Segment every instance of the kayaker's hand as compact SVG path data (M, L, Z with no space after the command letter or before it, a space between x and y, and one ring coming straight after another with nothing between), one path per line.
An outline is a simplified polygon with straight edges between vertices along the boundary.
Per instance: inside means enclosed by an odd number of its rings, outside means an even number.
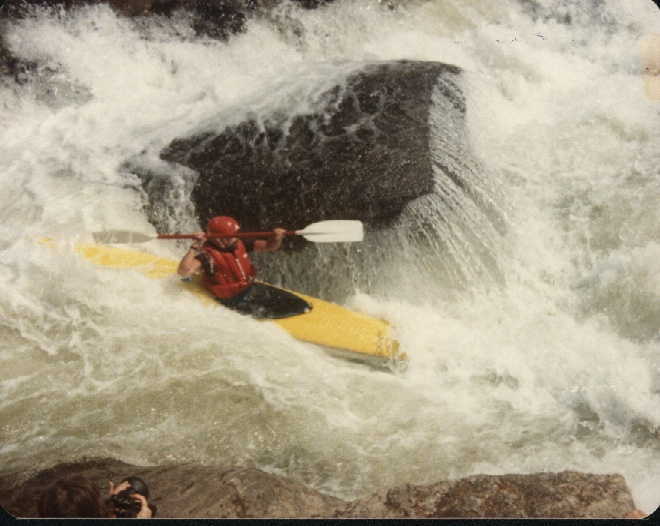
M207 240L207 237L205 232L197 232L193 234L195 241L192 245L191 248L196 248L194 249L199 250Z
M278 250L281 246L283 237L286 233L286 230L281 228L275 228L271 231L275 234L268 237L268 240L257 240L254 242L253 249L258 252L263 251L268 251L270 252Z

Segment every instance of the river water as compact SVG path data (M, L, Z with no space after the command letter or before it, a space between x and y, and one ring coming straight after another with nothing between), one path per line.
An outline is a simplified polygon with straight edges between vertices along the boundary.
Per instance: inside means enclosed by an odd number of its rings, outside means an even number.
M650 97L641 76L640 42L660 29L660 12L648 0L585 2L552 0L534 12L529 1L411 1L394 11L378 1L342 2L311 12L286 6L224 43L195 37L186 19L130 21L101 6L67 14L41 12L6 30L5 39L13 54L41 65L18 84L0 83L0 462L3 470L35 469L86 456L110 456L141 465L186 462L251 465L295 479L348 500L394 484L430 482L469 475L571 470L624 474L642 511L656 509L660 484L660 172L660 102ZM439 161L456 152L464 161L455 167L471 188L469 196L438 173L435 192L410 204L391 230L369 233L363 246L310 248L301 257L267 253L258 260L267 278L389 320L411 362L405 372L391 373L335 359L271 326L220 309L212 313L178 288L176 280L152 281L136 272L97 268L72 253L71 245L97 230L121 228L151 233L139 181L126 162L147 164L184 181L178 169L158 162L158 151L175 137L234 124L250 113L305 112L316 95L344 78L362 62L396 59L436 60L464 68L461 84L468 108L464 127L447 119L440 96L429 121L434 131L430 146ZM168 204L170 225L181 231L197 227L184 183ZM139 248L174 259L182 255L182 246L160 241ZM58 250L34 242L44 233L61 241Z

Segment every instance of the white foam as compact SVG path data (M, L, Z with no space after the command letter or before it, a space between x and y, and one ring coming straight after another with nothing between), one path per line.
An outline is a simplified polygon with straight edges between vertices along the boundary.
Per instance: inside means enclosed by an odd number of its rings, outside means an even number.
M0 177L0 303L3 371L15 371L2 377L2 460L6 469L47 464L84 455L112 455L146 464L169 460L210 463L245 462L292 476L337 495L351 498L376 488L474 474L574 469L625 474L638 504L645 512L655 509L658 456L651 437L658 428L657 340L644 331L657 319L657 209L658 105L644 97L635 45L656 16L642 0L603 6L621 24L601 28L581 6L557 2L574 15L575 25L531 19L512 2L496 7L490 2L411 3L403 12L390 11L378 2L340 2L315 11L283 10L286 26L254 20L247 32L224 43L195 39L182 19L176 29L151 21L148 38L104 6L83 9L63 21L41 15L9 31L7 42L20 58L47 60L74 89L49 100L36 79L17 89L0 88ZM441 227L443 204L432 198L412 207L389 242L406 247L406 227L421 217L436 220L437 241L415 262L396 252L369 275L392 276L348 300L354 308L391 320L411 364L406 374L388 374L332 358L274 328L220 309L211 312L171 282L154 282L137 273L95 267L64 248L54 251L31 241L44 233L72 243L94 229L124 229L153 232L140 206L139 181L122 166L127 159L154 163L160 148L176 136L233 125L250 113L305 112L317 95L353 70L356 61L400 58L447 61L466 68L467 144L485 170L476 189L506 218L504 231L497 234L454 188L438 188L462 207L452 218L465 224ZM177 245L152 242L144 249L178 258ZM468 244L480 236L497 269L479 259L484 253ZM466 280L452 288L451 276ZM452 245L451 259L441 248Z

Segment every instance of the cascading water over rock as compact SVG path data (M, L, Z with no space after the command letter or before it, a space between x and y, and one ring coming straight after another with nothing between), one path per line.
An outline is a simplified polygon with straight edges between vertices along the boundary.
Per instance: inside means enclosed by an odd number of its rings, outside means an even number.
M243 29L221 40L195 33L193 17L164 15L129 18L100 3L63 11L36 11L1 25L3 54L15 61L0 82L0 456L4 470L22 473L85 457L111 457L138 465L196 464L249 466L294 479L318 491L351 501L387 488L473 476L572 471L623 474L638 506L649 513L657 506L660 462L658 262L660 130L657 102L646 91L639 42L657 32L658 8L645 0L586 2L552 0L530 11L530 2L465 0L394 2L336 0L311 11L285 1L264 14L246 16ZM389 374L332 358L272 327L219 308L213 314L182 293L176 282L155 282L133 271L92 267L69 249L94 231L119 229L154 233L154 222L182 232L199 228L202 167L160 157L182 141L248 129L251 121L270 133L289 118L324 124L320 101L342 103L341 90L355 84L364 64L389 64L404 69L420 63L451 64L433 83L424 84L423 140L405 131L411 151L409 181L422 180L422 186L398 188L394 179L383 179L396 194L396 213L381 225L367 225L365 243L264 255L257 262L263 277L296 290L309 291L390 322L411 362L405 373ZM357 192L341 204L343 213L380 216ZM140 247L157 255L180 258L183 247L155 240ZM368 161L375 173L393 160L389 151ZM56 251L34 241L44 234L62 241ZM238 183L242 189L260 184L248 169ZM272 203L288 215L286 195ZM271 219L269 202L254 216ZM305 170L307 189L318 182Z

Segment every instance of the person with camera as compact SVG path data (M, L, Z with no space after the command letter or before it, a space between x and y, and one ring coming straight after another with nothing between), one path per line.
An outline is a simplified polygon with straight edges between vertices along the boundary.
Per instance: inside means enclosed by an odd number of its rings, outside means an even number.
M148 488L145 482L138 477L133 476L123 479L116 487L110 480L110 497L108 500L111 516L118 518L151 518L155 516L156 512L156 507L148 502L149 492Z
M45 518L150 518L156 515L156 507L148 503L149 491L145 482L138 477L128 477L124 479L116 486L110 481L110 487L109 496L105 497L101 494L98 484L84 476L77 475L55 481L41 494L37 504L39 516Z

